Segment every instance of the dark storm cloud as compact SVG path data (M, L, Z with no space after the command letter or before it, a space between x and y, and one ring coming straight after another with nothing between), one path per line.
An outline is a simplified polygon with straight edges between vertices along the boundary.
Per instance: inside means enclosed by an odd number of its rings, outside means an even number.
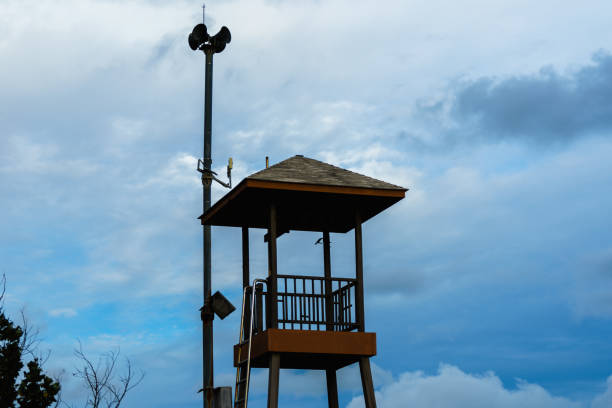
M525 139L545 143L568 140L593 133L612 131L612 55L600 51L593 58L593 64L582 68L568 76L560 75L551 68L542 69L537 75L513 77L508 79L498 80L483 78L464 85L455 96L450 112L459 125L466 122L473 122L484 137L492 137L514 139Z

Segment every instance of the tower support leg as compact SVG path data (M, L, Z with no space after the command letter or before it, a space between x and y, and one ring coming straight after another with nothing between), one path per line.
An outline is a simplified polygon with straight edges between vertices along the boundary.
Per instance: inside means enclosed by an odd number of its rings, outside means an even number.
M280 354L276 353L272 353L270 357L269 366L268 398L267 408L278 408L279 381L280 367Z
M326 369L327 392L328 396L328 408L339 408L338 399L338 394L336 374L336 370L332 368L333 369Z
M373 384L370 365L369 358L367 357L361 357L359 363L363 392L365 403L366 408L376 408L376 403Z

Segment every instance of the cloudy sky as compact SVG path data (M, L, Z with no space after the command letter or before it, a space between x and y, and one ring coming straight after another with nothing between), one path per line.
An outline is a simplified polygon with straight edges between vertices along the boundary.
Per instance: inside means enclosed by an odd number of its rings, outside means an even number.
M228 156L234 157L234 181L263 168L268 155L273 164L298 153L410 188L406 199L364 225L367 330L378 332L378 355L372 360L379 407L491 407L600 408L612 406L612 36L610 1L486 1L482 0L288 1L235 0L207 2L207 24L213 33L225 24L232 31L232 43L214 61L213 167L221 173ZM6 310L15 318L21 307L41 333L41 350L52 350L46 369L63 376L64 400L82 407L85 390L71 374L79 364L72 353L79 340L90 357L117 348L147 375L126 401L125 407L201 407L201 326L198 310L202 303L201 248L201 185L194 167L202 152L203 56L188 49L186 36L202 17L200 1L4 0L0 1L0 270L7 278ZM240 305L240 231L213 228L213 287ZM319 235L293 232L279 241L279 270L299 274L322 268L321 247L312 245ZM322 373L290 371L281 373L281 401L296 407L326 406ZM234 385L230 345L236 342L239 316L215 322L215 385ZM352 235L332 235L333 271L338 276L352 276ZM343 407L363 407L357 367L347 367L338 374ZM254 276L266 274L263 231L251 231ZM267 372L254 370L251 406L264 406ZM214 200L226 192L215 186Z

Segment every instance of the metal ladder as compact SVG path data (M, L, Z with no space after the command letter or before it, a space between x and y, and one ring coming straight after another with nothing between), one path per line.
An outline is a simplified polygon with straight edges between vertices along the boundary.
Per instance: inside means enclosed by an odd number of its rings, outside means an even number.
M238 354L234 402L234 408L247 408L250 376L251 351L253 332L255 305L255 299L256 285L262 283L266 283L266 280L260 279L255 279L252 286L245 287L243 291L243 297L241 317ZM245 304L247 300L247 294L250 290L251 301L250 311L247 356L246 362L242 364L241 359L242 345L246 343L244 330Z

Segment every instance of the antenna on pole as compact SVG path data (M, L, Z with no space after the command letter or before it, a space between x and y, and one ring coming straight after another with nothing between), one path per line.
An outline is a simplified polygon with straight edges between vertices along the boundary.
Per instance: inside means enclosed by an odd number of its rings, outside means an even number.
M202 23L205 24L205 3L203 3L202 6L202 13L203 11L202 18Z

